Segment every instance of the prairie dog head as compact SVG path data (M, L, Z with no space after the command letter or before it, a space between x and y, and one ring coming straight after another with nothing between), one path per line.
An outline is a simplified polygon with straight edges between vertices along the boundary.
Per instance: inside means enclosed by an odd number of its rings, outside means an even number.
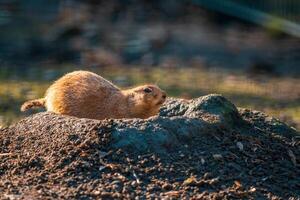
M153 107L158 106L159 106L164 103L164 102L166 98L166 93L159 88L158 86L154 85L144 85L135 88L132 90L133 94L135 97L135 99L139 99L140 101L138 102L144 103L148 105L152 105Z
M130 89L127 94L135 106L136 110L134 111L140 115L145 115L145 118L157 114L161 105L165 102L166 98L166 93L157 86L155 85L144 85L134 88Z

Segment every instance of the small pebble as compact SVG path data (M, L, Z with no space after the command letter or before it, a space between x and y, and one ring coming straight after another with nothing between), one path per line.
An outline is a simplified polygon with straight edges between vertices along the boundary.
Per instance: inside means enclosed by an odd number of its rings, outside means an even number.
M172 189L172 185L167 183L165 183L162 187L162 189L167 190L171 190Z

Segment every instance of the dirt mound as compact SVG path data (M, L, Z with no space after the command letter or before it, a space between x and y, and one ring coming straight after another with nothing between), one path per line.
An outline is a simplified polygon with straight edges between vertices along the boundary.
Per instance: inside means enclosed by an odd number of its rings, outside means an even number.
M300 148L299 133L279 121L260 112L243 109L238 109L230 102L220 95L209 95L192 100L169 99L162 108L159 116L145 120L135 119L113 120L105 120L101 121L56 115L52 113L40 113L24 119L16 124L1 130L0 137L0 195L2 199L67 199L71 198L82 199L92 199L96 198L113 199L156 198L168 198L173 199L187 197L192 197L206 199L221 199L228 198L245 199L300 198L300 175L299 164Z

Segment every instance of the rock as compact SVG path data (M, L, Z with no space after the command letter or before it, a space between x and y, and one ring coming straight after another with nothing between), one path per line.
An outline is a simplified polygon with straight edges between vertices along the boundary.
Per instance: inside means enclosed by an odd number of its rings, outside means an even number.
M237 108L229 101L221 95L214 94L209 95L190 100L169 99L165 105L161 110L161 116L166 116L170 117L177 116L183 116L187 118L199 118L209 123L227 127L228 126L233 125L234 122L238 122L239 117Z
M162 184L162 189L164 190L168 190L167 191L172 189L172 185L171 184L167 184L167 183L163 185Z

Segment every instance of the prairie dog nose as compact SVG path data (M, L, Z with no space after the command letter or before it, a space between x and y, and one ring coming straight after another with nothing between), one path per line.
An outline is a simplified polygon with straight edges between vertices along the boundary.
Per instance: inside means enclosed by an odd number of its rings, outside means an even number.
M165 92L162 93L162 98L165 99L167 97Z

